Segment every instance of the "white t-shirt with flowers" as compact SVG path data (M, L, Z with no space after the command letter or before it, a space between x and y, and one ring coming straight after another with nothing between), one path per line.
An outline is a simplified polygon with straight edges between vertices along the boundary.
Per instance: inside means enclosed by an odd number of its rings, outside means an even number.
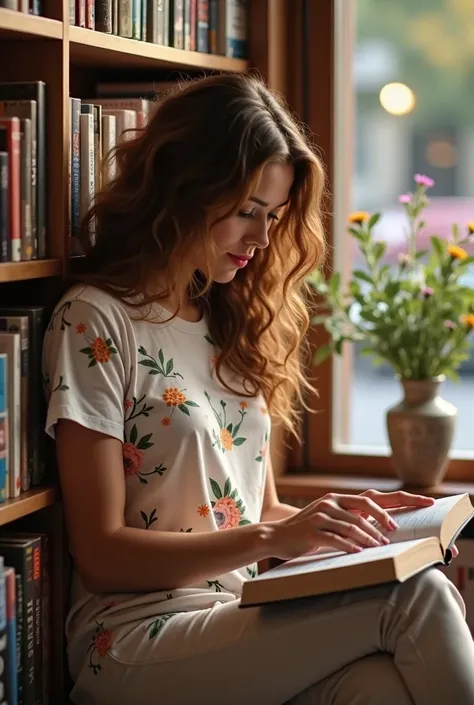
M48 403L46 430L53 438L57 419L70 419L86 427L112 436L123 442L123 469L126 486L125 520L127 525L149 531L199 532L224 530L260 520L265 478L265 459L269 440L270 420L263 398L251 399L231 393L220 384L214 372L216 350L210 337L205 320L195 323L177 319L159 323L170 316L157 305L153 310L153 322L139 320L136 310L94 287L74 286L55 307L45 338L43 353L43 372ZM94 595L87 592L75 575L67 629L70 637L78 631L96 630L106 611L108 624L117 625L153 617L150 628L156 631L168 616L178 612L209 607L217 601L224 602L239 598L244 581L257 572L254 563L222 575L209 574L206 580L185 588L149 593Z

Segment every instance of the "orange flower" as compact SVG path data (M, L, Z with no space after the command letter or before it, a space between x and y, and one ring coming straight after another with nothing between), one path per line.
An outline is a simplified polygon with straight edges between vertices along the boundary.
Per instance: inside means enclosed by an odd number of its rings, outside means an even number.
M247 409L248 407L248 403L244 401L241 401L239 404L240 408L243 410Z
M220 432L220 438L223 448L227 451L232 451L233 447L233 439L231 434L226 428L222 428Z
M467 258L468 257L468 253L462 248L456 245L449 245L447 248L448 253L450 254L453 259L458 259L463 260Z
M241 519L241 513L234 499L230 497L222 497L221 499L217 500L213 508L213 511L216 522L219 529L224 529L236 527L238 526Z
M201 504L197 509L197 513L202 517L207 517L209 514L210 510L208 505L206 504Z
M167 388L162 396L163 400L166 402L167 406L178 406L185 403L186 399L185 395L177 388Z
M466 314L461 317L461 322L469 328L474 328L474 314Z
M264 415L268 415L269 411L268 413L268 408L264 406L260 408L261 413Z
M93 357L97 362L102 363L107 363L110 359L110 352L109 347L103 339L98 336L91 345L91 352Z
M133 443L127 442L123 444L123 462L125 474L129 476L135 475L140 469L143 458L143 452L136 447Z
M78 334L82 334L86 332L87 330L87 325L82 322L81 322L76 325L76 333Z
M356 224L360 225L365 221L369 219L370 215L368 212L362 211L357 211L350 214L348 219L350 224Z
M166 427L170 425L171 423L171 418L166 416L162 418L161 421L162 426Z
M260 456L264 459L267 453L267 445L265 445L260 451Z
M112 635L110 631L103 629L95 635L95 647L97 651L100 658L102 658L106 656L112 644Z
M126 399L124 403L125 410L126 409L128 409L132 407L133 406L133 402L130 400Z

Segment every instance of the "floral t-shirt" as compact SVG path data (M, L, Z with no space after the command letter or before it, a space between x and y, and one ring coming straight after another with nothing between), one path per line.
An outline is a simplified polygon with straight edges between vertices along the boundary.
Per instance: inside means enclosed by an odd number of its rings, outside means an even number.
M153 310L154 322L139 320L136 310L94 287L75 286L66 294L56 307L46 333L43 352L43 372L48 402L46 430L53 438L57 419L68 419L123 441L123 469L126 486L125 520L127 525L149 531L199 532L224 530L260 520L265 479L265 463L270 431L270 419L263 398L251 399L231 393L220 384L214 372L216 352L204 319L196 323L177 319L161 322L170 316L157 305ZM96 626L103 612L118 625L141 618L209 607L217 601L223 602L238 599L244 581L256 573L256 565L252 564L222 575L212 575L196 585L156 593L94 595L87 592L75 574L67 633Z

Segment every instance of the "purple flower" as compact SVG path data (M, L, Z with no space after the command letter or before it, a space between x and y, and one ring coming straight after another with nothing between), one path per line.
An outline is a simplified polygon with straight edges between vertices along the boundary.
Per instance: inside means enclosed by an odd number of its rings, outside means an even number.
M403 204L407 204L411 203L412 199L412 195L408 193L407 193L399 196L399 203Z
M434 289L430 287L427 286L422 289L422 293L425 298L427 298L431 297L434 293Z
M444 321L444 327L449 330L452 330L456 328L456 323L453 321L448 319Z
M420 186L425 186L423 187L429 188L434 187L435 183L433 179L425 175L419 174L415 174L414 179L416 183Z

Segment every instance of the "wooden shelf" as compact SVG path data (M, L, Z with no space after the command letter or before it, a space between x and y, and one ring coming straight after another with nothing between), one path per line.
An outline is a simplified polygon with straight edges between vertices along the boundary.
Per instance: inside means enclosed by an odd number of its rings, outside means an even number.
M37 511L53 505L59 500L59 493L56 487L53 486L49 487L29 490L17 498L8 500L4 503L0 505L0 525L4 525L10 522L14 521L31 514Z
M321 475L289 474L276 478L277 489L279 496L290 499L305 499L309 502L322 496L327 493L332 492L351 494L359 493L369 488L387 492L405 489L400 481L395 478L364 477L356 475ZM474 500L474 483L465 483L445 482L434 487L421 489L409 488L410 491L438 498L467 492Z
M0 40L8 38L25 40L38 38L38 37L61 40L63 35L63 27L60 21L28 14L17 11L0 8Z
M241 72L245 71L249 65L247 61L193 51L187 51L107 34L78 27L69 26L70 57L71 63L87 65L97 67L101 66L109 68L121 66L131 69L136 68L190 69Z
M26 262L12 263L0 263L0 282L7 282L57 276L62 273L62 262L58 259L47 259L45 260L35 260Z

